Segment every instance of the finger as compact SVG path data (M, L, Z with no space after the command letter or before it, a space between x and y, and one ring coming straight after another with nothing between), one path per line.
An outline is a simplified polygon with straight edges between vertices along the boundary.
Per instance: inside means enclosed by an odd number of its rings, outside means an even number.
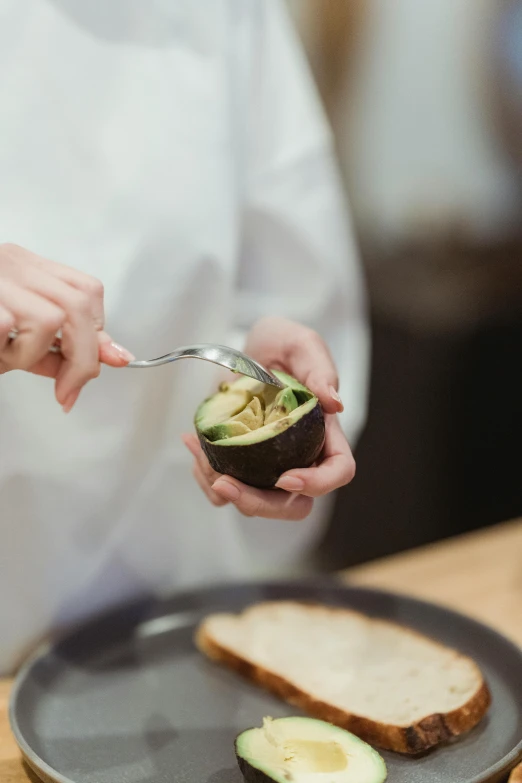
M277 486L288 491L295 491L310 497L319 497L335 490L351 482L355 475L355 461L336 416L328 416L326 420L326 436L322 460L319 465L304 469L297 469L286 472L277 482Z
M344 454L337 454L324 460L319 466L310 468L305 472L285 474L278 482L277 486L288 491L295 491L312 498L320 497L350 483L355 475L355 463L352 457Z
M88 300L92 319L97 330L102 330L105 322L104 305L104 291L103 284L97 279L78 270L48 259L44 259L36 255L31 253L31 261L35 266L72 287L86 296Z
M326 413L339 413L345 409L338 393L339 385L339 379L336 367L329 349L322 337L311 329L300 324L291 323L291 328L287 329L291 337L287 345L283 345L284 363L289 369L291 374L316 394Z
M198 458L201 451L202 451L199 440L193 433L184 433L182 436L182 440L187 448L195 458Z
M10 332L16 327L15 319L11 311L6 307L0 305L0 352L5 348L6 348L10 341Z
M325 411L329 413L338 413L344 409L338 394L339 381L334 361L326 344L319 334L305 325L283 318L269 316L261 320L255 325L247 342L247 351L267 367L284 369L310 388L318 397Z
M99 333L99 362L115 367L124 367L131 361L135 360L135 356L125 348L117 343L103 330L105 321L104 304L104 288L101 281L78 270L38 256L30 254L32 263L40 269L65 283L87 297L94 326Z
M338 393L339 382L336 367L329 350L327 346L320 336L311 330L307 330L308 334L306 338L300 337L296 341L290 359L291 372L297 378L317 396L326 413L335 413L342 412L344 407Z
M122 346L114 342L110 336L105 331L97 332L99 351L99 361L104 364L114 367L122 367L127 366L130 362L135 360L135 356L129 351Z
M70 412L77 401L79 396L81 392L81 389L77 389L69 394L65 399L63 406L63 412L67 414Z
M32 366L46 355L55 338L55 334L62 325L65 317L63 310L51 302L30 291L25 290L10 282L2 281L0 288L0 304L12 313L18 332L17 338L6 345L2 351L0 357L5 368L30 370Z
M99 355L99 360L103 363L115 367L124 367L130 362L135 360L135 356L129 351L113 341L111 337L106 332L102 331L98 333Z
M224 477L214 471L209 464L197 437L193 434L186 434L182 436L184 443L195 458L201 473L210 484L215 493L228 501L234 502L237 508L246 516L261 516L267 518L298 520L304 519L310 512L312 505L310 498L299 499L293 495L275 490L258 490L248 486L228 476Z
M261 490L247 486L236 480L227 476L220 478L212 485L212 489L221 497L233 503L243 515L250 517L259 517L284 520L301 521L310 513L314 499L300 495L290 495L280 490Z
M36 375L42 375L48 378L56 378L63 361L64 361L60 354L54 353L49 353L32 367L30 371ZM105 332L98 332L98 341L104 343L100 347L100 362L116 367L125 367L128 363L125 353L120 354L120 351L125 352L125 349L117 345L118 350L114 354L112 351L107 352L105 344L108 340L109 344L111 339Z
M47 353L44 357L29 368L31 373L42 376L52 378L56 378L64 361L60 354L52 353Z
M186 434L181 437L183 441L196 460L203 474L206 478L211 486L221 475L212 468L201 446L198 438L193 434Z
M87 294L50 275L37 266L31 269L25 265L22 277L26 289L41 296L59 306L66 315L61 330L61 353L64 359L58 371L55 391L58 402L65 407L69 407L70 401L89 380L98 377L100 370L98 336L92 314L91 302Z
M87 296L90 307L91 316L97 330L103 330L105 323L104 300L104 288L102 283L97 279L72 268L54 262L48 261L52 271L64 282L68 284Z
M221 496L213 490L205 475L203 473L197 461L195 461L193 467L193 474L198 484L212 504L217 507L221 507L228 504L229 502L226 498Z
M12 263L12 273L24 275L29 267L67 284L78 291L87 296L91 313L96 329L101 330L104 325L104 293L102 283L97 279L78 270L40 256L14 244L2 244L2 250L3 260L9 259Z

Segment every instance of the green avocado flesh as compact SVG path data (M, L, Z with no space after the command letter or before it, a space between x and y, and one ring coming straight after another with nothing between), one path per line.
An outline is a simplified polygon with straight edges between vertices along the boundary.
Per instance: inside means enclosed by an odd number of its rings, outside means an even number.
M269 487L274 485L281 474L289 469L309 467L318 457L324 441L324 418L319 401L311 391L287 374L277 371L272 371L285 386L281 389L244 376L230 384L222 384L217 393L207 399L198 407L195 417L195 427L202 446L214 470L222 474L230 475L245 483L259 487Z
M199 432L212 442L220 444L228 440L227 445L242 445L266 439L281 431L282 426L290 426L315 405L318 401L310 391L286 374L278 372L277 377L288 386L280 390L273 386L266 385L246 377L229 385L224 383L218 393L207 400L200 407L196 415L196 426Z
M268 718L264 719L262 728L249 729L238 736L235 744L236 756L246 783L318 783L381 783L387 778L387 770L383 759L372 747L351 733L325 722L311 718L293 717L274 720Z

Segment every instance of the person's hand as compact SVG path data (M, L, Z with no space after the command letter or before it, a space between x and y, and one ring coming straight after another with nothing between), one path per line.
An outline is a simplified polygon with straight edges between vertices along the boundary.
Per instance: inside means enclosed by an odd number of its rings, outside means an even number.
M283 370L311 389L318 397L325 413L326 435L324 448L318 463L310 468L290 470L281 476L274 490L261 490L248 486L229 476L223 476L212 470L195 434L187 434L182 438L194 457L193 473L199 485L213 504L219 506L232 502L244 515L293 520L302 520L311 512L314 498L324 495L350 482L355 474L355 462L336 415L344 409L338 394L338 381L336 369L327 347L319 335L303 325L280 318L266 318L256 324L250 334L244 351L268 368Z
M85 384L100 374L100 362L116 367L124 366L133 358L130 353L113 342L110 336L103 331L104 321L103 286L98 280L66 266L42 258L16 245L2 244L0 248L0 374L17 369L55 378L55 397L66 413L71 410ZM61 329L61 354L49 353L49 349ZM11 340L9 335L15 329L18 333L16 339Z

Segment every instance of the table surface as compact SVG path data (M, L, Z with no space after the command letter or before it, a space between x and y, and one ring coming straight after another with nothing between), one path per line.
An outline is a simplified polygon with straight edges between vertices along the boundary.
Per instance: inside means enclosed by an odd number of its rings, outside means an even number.
M346 573L348 581L362 585L379 587L416 596L451 607L474 617L492 626L522 646L522 520L517 520L470 534L352 569ZM35 780L21 763L19 753L9 730L7 708L10 681L0 681L0 783L27 783ZM522 764L510 779L510 783L522 783Z

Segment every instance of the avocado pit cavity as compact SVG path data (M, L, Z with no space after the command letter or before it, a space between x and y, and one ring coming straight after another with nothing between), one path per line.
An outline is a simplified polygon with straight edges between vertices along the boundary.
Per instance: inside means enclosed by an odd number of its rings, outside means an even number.
M262 728L249 729L238 736L235 744L238 763L247 783L321 783L383 783L387 773L383 759L373 748L349 732L322 721L309 718L297 717L273 720L269 718L264 719Z
M299 407L299 403L294 392L291 388L285 388L277 392L275 387L265 386L252 395L247 389L241 394L236 394L227 387L220 392L227 397L226 403L231 402L233 411L239 410L225 420L202 429L202 433L212 442L250 433L281 420ZM223 413L227 412L228 408L223 400Z
M289 773L302 771L312 773L339 772L347 767L347 757L339 743L330 739L319 740L290 735L289 737L284 731L277 730L278 724L268 717L263 720L263 730L266 740L270 744L279 752L281 766Z

